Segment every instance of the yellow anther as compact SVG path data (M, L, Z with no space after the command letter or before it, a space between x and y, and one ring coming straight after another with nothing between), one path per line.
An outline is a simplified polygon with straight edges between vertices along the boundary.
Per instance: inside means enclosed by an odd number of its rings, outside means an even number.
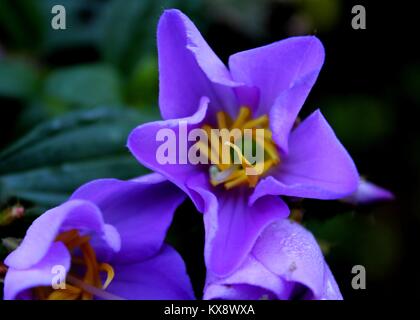
M234 122L231 127L231 129L237 128L241 128L243 124L248 118L250 115L250 109L246 107L241 107L238 116Z
M235 187L243 184L248 182L248 177L244 174L235 179L225 183L225 185L224 185L227 190L231 189Z
M213 186L224 184L225 189L230 189L247 183L249 187L256 187L260 177L272 167L280 162L280 157L276 146L272 140L272 133L268 127L269 121L267 114L254 119L250 119L251 111L248 107L241 107L237 117L233 122L225 112L221 111L217 113L217 124L219 130L229 128L230 131L219 134L215 133L210 126L206 125L202 127L206 132L210 138L209 144L207 146L203 143L198 142L198 147L200 147L203 155L210 159L213 166L210 171L210 181ZM245 157L240 147L233 142L243 139L246 134L245 129L252 129L252 134L246 143L255 143L264 154L253 164ZM231 150L239 157L240 163L231 159ZM239 131L233 136L233 130ZM223 136L228 133L227 137ZM239 137L235 136L239 133ZM223 159L220 158L223 154ZM265 157L269 158L264 160Z
M218 153L211 147L209 147L209 145L204 143L203 141L199 140L194 145L195 148L200 151L200 153L210 160L214 159L218 159ZM225 168L222 163L215 163L216 166L221 170Z
M269 140L265 139L265 136L262 140L260 137L256 136L255 138L255 142L264 149L264 150L270 157L275 163L278 163L280 160L276 146Z
M114 270L111 265L110 265L106 263L101 263L99 267L100 271L102 271L106 272L107 276L105 282L102 287L104 289L106 289L112 281L115 275Z
M254 119L253 119L247 122L243 125L243 128L246 129L255 128L259 126L262 127L266 127L268 124L268 119L267 115L264 115L258 118Z
M271 139L272 141L272 134L271 130L267 129L264 129L264 137L265 139L270 141Z
M228 115L224 112L223 111L219 111L217 114L217 120L219 129L229 128L228 127L228 120L230 120Z

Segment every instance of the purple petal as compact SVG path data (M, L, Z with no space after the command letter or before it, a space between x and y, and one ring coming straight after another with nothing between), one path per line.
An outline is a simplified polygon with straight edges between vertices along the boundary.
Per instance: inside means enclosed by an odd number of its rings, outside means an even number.
M363 179L360 179L359 184L357 190L353 194L346 198L342 199L342 201L354 204L367 204L380 201L390 201L395 199L394 195L389 191L383 188Z
M157 255L145 261L133 264L114 265L115 277L106 291L126 299L139 300L185 300L194 299L194 294L192 288L183 260L173 248L165 245Z
M285 293L289 294L291 285L270 271L250 254L240 268L231 275L224 278L219 278L216 276L208 275L206 282L207 284L204 293L203 299L208 300L212 299L235 300L257 300L265 297L273 299L277 298L277 293Z
M218 277L212 274L208 274L204 294L204 299L280 299L284 300L295 299L315 299L338 300L343 299L338 286L329 268L324 259L321 251L311 233L298 224L286 219L277 221L266 228L260 236L251 252L243 264L232 274L226 277Z
M196 112L199 101L204 96L209 97L213 111L221 109L230 110L233 114L237 107L236 97L233 88L240 85L232 80L228 70L208 45L190 19L178 10L172 9L164 12L160 19L158 27L158 48L160 83L160 92L159 101L161 113L164 119L172 119L190 116Z
M306 99L318 75L318 70L303 77L290 88L279 95L269 113L270 124L273 134L273 139L276 144L285 155L289 152L289 137L293 126L297 118L298 114Z
M185 118L161 121L146 124L138 127L132 131L128 139L128 147L137 160L145 166L152 170L161 174L180 188L190 196L200 210L201 206L201 199L191 192L191 191L186 185L187 180L193 176L201 174L205 168L204 166L191 164L187 158L187 151L192 142L185 145L185 150L179 146L182 143L187 142L187 137L180 134L180 127L185 127L185 135L192 129L201 127L202 122L205 118L209 101L207 98L202 98L200 104L200 108L193 116ZM173 163L160 164L157 158L158 150L163 144L167 142L157 141L157 135L160 130L168 130L174 133L174 140L171 145L176 149L176 156ZM183 157L183 162L180 158Z
M5 264L12 268L21 269L26 269L40 262L45 256L50 249L57 235L62 232L74 229L78 230L82 234L89 234L94 242L99 246L101 251L106 249L110 254L120 250L120 239L117 231L110 225L106 225L103 220L100 210L93 204L87 201L77 200L72 200L46 212L34 221L28 230L20 246L6 258Z
M350 156L338 140L333 131L319 111L315 111L291 133L289 141L289 154L283 158L280 164L272 171L271 175L264 179L259 183L250 199L251 203L264 195L271 194L320 199L337 199L342 198L354 192L358 186L359 177L357 170Z
M229 66L233 79L244 83L250 86L256 86L259 90L259 105L257 114L269 114L271 126L278 139L277 143L282 150L287 150L287 137L297 116L323 65L325 53L321 42L315 36L305 36L303 37L292 37L269 45L238 53L230 57Z
M16 299L26 291L29 289L41 286L51 286L53 282L53 278L57 275L51 271L53 271L53 267L58 265L63 267L68 273L71 259L70 254L65 246L60 242L54 242L48 249L47 253L43 255L42 259L28 269L19 270L12 267L9 268L4 281L4 299L9 300Z
M312 294L305 298L314 299L321 299L327 297L332 297L335 291L335 297L339 297L340 293L333 277L326 265L323 255L316 241L310 232L298 224L287 219L283 219L276 222L266 228L255 245L252 251L253 256L265 266L269 270L286 281L299 283L310 289Z
M81 187L73 194L72 199L82 199L94 202L102 212L105 222L114 226L118 231L121 237L121 250L114 256L113 260L128 262L133 260L137 261L146 259L160 250L176 209L181 202L185 199L185 195L181 190L158 174L151 174L132 181L124 181L113 179L103 179L94 181Z
M243 262L262 230L273 221L277 219L287 217L289 210L287 206L279 197L269 196L256 202L251 206L247 205L249 191L241 188L213 193L206 188L202 187L202 181L198 179L191 179L188 183L189 187L202 196L205 204L204 213L204 220L206 233L205 250L205 256L208 269L213 273L219 276L223 276L230 273Z

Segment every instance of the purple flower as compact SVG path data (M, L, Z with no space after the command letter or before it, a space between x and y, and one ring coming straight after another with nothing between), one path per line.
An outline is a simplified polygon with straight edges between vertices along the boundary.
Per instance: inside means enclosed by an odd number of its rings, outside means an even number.
M243 263L262 230L274 221L288 216L289 210L285 202L277 195L323 199L340 199L356 191L359 178L355 165L320 112L316 111L296 127L297 115L318 75L324 60L324 50L320 41L312 36L290 38L270 45L231 55L228 69L210 48L192 22L178 10L168 10L162 15L158 28L158 42L160 85L160 110L164 120L139 126L129 135L128 144L131 151L142 164L163 175L187 193L199 211L204 213L206 236L205 258L207 266L212 272L221 276L227 275ZM162 129L173 130L179 147L196 144L181 138L180 122L185 124L184 128L187 133L199 127L212 135L212 128L264 130L263 144L257 139L250 141L251 145L263 145L264 159L251 165L242 154L243 165L229 164L196 165L185 161L186 155L181 153L177 164L169 163L163 164L156 158L162 143L157 137ZM257 176L244 174L246 166L263 165L263 172ZM211 144L200 150L216 154L223 144ZM235 149L236 155L242 152Z
M312 234L300 225L287 219L282 219L273 223L264 230L245 260L240 267L231 275L224 277L218 277L208 273L204 295L204 299L243 300L272 299L290 300L294 299L317 300L342 300L342 295L317 243Z
M354 193L347 197L341 200L356 205L361 204L367 204L376 202L381 201L390 201L395 199L393 193L364 179L361 178L357 189Z
M6 258L5 263L8 267L4 285L4 299L10 299L183 299L194 299L192 288L182 259L173 248L163 243L175 209L184 199L184 194L172 184L167 182L159 174L152 174L132 181L123 181L108 179L94 181L79 188L67 202L46 212L33 222L19 247ZM61 267L66 288L52 288L53 283L58 284L56 276ZM163 199L159 194L165 194Z

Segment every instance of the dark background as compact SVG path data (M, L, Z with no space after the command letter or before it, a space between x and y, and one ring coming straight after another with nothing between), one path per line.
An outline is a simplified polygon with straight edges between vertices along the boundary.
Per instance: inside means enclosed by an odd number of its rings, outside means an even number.
M418 34L416 10L408 7L409 1L387 4L377 1L305 0L174 0L170 1L126 0L76 0L58 1L0 0L0 215L18 203L25 207L25 217L0 227L0 237L22 237L27 227L38 214L64 200L80 184L99 177L130 178L147 172L130 155L125 147L127 133L139 123L159 118L157 103L158 90L155 36L157 19L164 8L177 7L187 13L200 29L212 48L226 62L230 54L273 42L293 35L316 34L327 48L325 65L301 113L302 119L317 108L321 110L355 161L360 173L369 180L394 192L397 201L356 207L336 202L306 200L300 205L304 210L303 222L317 237L345 298L351 300L385 299L407 299L419 297L420 269L418 258L420 207L420 147L418 118L420 98L420 63L416 45ZM201 217L188 200L178 210L168 238L184 257L199 297L202 289L205 269L202 259L203 233ZM67 30L57 31L51 28L51 6L62 3L67 9ZM367 273L367 290L353 290L351 286L351 268L358 264L365 266ZM353 30L351 8L357 4L364 4L367 14L367 30ZM8 250L0 244L0 262Z

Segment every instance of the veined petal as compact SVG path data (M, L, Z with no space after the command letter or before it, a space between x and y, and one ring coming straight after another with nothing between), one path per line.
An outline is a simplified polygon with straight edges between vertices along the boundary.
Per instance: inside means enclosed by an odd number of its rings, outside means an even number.
M42 259L28 269L19 270L12 267L8 269L4 283L4 300L11 300L16 299L27 290L40 286L52 286L53 278L57 275L52 272L54 266L61 266L68 272L70 265L70 261L71 259L70 254L65 245L60 242L54 242L48 249L47 253L42 258Z
M123 261L127 263L131 261L141 261L157 253L161 248L174 213L179 204L185 199L185 195L181 190L158 174L151 174L131 181L124 181L113 179L102 179L91 182L81 187L72 195L72 199L81 199L94 202L102 212L105 222L114 226L118 231L121 237L121 250L113 256L113 261Z
M194 295L190 281L186 271L185 265L182 259L176 251L170 246L164 245L162 249L154 256L142 262L130 264L119 264L115 265L115 278L107 289L107 291L123 298L133 300L187 300L194 299Z
M272 170L271 175L262 180L256 187L250 199L250 203L263 196L269 194L321 199L337 199L342 198L354 192L358 186L359 176L353 161L345 149L338 140L333 131L319 111L315 111L292 132L289 139L289 154L282 159L282 164Z
M202 196L205 204L204 213L204 220L206 236L205 247L205 256L207 267L211 272L218 276L224 276L229 274L243 262L250 251L256 240L264 228L276 219L288 217L289 211L287 206L279 197L269 196L256 202L250 207L247 202L248 200L249 190L239 188L226 192L222 191L214 193L203 187L200 180L191 179L188 183L188 186Z
M209 98L202 98L197 112L191 116L181 119L174 119L154 122L142 125L134 129L131 133L128 139L128 147L137 160L145 166L152 170L161 174L180 188L189 195L196 204L198 209L201 211L201 199L186 186L187 180L193 176L200 175L203 171L203 167L199 165L194 165L189 162L187 158L186 150L181 150L180 143L184 143L187 150L193 142L187 142L187 136L182 137L179 129L182 123L185 127L186 135L191 129L200 128L208 110ZM167 130L173 134L174 140L170 145L174 147L175 153L175 158L173 163L169 163L161 164L158 160L158 149L162 146L163 142L157 140L158 132L163 132L159 130ZM185 157L185 162L181 164L180 157Z
M50 249L55 240L56 236L61 232L68 231L74 229L78 230L82 234L91 236L91 242L97 252L103 254L116 252L120 250L121 245L119 235L113 226L105 224L99 208L90 202L82 200L71 200L61 205L46 212L34 221L28 230L20 246L6 257L5 264L8 266L17 269L26 269L38 263L43 259Z
M241 85L233 81L228 70L205 41L199 31L188 17L178 10L172 9L164 12L160 19L157 32L160 82L160 92L159 101L161 113L164 119L172 119L190 116L196 112L198 104L202 96L209 97L213 115L218 110L223 109L232 112L237 109L237 101L233 88Z

